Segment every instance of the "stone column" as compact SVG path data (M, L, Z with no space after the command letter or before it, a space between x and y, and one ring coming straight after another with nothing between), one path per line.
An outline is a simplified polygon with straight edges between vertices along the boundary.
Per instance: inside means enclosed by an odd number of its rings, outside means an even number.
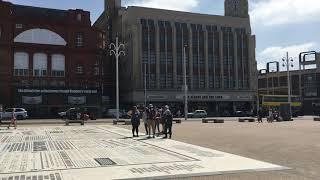
M223 33L220 28L219 35L219 49L220 53L219 51L220 57L220 69L221 73L220 71L221 75L221 89L224 89L224 71L223 58L224 54L223 56Z
M212 53L213 57L213 63L212 61L213 65L213 74L210 75L213 76L213 88L215 89L216 87L215 82L217 77L216 76L216 67L215 60L216 62L215 55L215 37L216 39L215 31L213 31L213 42L212 40L213 46L213 55Z
M47 76L51 76L52 74L52 54L47 54Z
M190 87L189 87L192 91L193 87L193 52L192 37L192 29L190 24L188 24L189 41L189 73Z
M244 47L243 49L244 45L244 36L242 33L241 38L241 51L242 51L241 55L241 59L242 69L241 68L242 74L242 85L244 88L245 74L246 72L245 71L244 56Z
M248 35L250 36L246 37L248 38L248 55L248 70L249 76L248 81L250 90L252 90L256 91L258 88L257 80L258 76L256 65L257 65L256 60L255 52L256 46L256 40L255 36Z
M160 89L160 32L158 24L158 21L155 20L155 33L156 31L155 35L156 37L155 36L156 50L156 88L159 89Z
M320 53L316 53L316 59L317 69L316 67L318 73L320 70Z
M133 68L133 79L137 80L135 83L135 88L142 89L143 89L144 85L144 77L143 79L144 73L144 69L142 59L139 52L141 52L142 51L140 35L138 34L142 34L138 32L142 29L138 27L142 25L140 24L136 25L132 25L132 29L131 29L133 37L132 35L132 37L130 51L129 49L127 50L132 52L132 59L129 57L129 60L132 60L133 65L132 70Z
M136 71L140 73L139 87L142 89L144 89L144 71L142 55L143 55L142 42L143 41L142 34L142 25L139 18L139 20L137 20L137 32L133 31L133 39L134 45L136 40L137 48L136 46L138 60L140 64L140 68L136 70ZM134 35L136 35L136 39L135 37ZM133 48L135 48L134 46ZM134 54L134 51L133 52Z
M238 49L237 37L237 33L235 32L233 32L234 50L234 75L235 85L235 89L239 89L239 84L238 69L239 69L238 62L238 51L237 47Z
M173 34L172 40L172 44L173 52L172 50L173 54L172 54L173 56L173 85L174 89L177 89L177 55L176 38L176 28L174 22L171 22L172 30L172 36Z
M204 53L205 63L205 76L206 90L209 90L209 67L208 52L208 32L205 26L203 26L203 29L205 29L204 32L204 51L205 55Z

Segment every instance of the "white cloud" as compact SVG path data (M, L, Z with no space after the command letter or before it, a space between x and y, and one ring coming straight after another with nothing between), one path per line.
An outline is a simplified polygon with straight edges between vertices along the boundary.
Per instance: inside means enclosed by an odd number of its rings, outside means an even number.
M272 61L276 61L281 62L283 57L285 57L287 51L289 54L289 56L293 58L295 63L295 68L293 69L297 69L298 67L297 62L298 64L298 59L299 53L307 51L315 50L318 46L318 44L312 42L310 43L300 44L283 47L279 46L269 47L258 53L257 55L258 69L262 69L266 68L266 63Z
M254 24L262 24L266 26L278 25L287 24L291 24L320 21L320 0L265 0L257 1L251 0L252 7L250 13L252 19Z
M132 1L125 3L125 6L138 6L154 8L162 9L166 9L182 11L190 11L194 8L198 6L199 2L198 1L200 0L135 0L133 1Z

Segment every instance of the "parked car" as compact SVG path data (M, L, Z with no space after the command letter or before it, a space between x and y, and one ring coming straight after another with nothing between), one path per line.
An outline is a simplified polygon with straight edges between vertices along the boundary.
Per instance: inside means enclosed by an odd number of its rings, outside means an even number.
M0 119L11 119L12 117L13 110L15 109L15 113L14 111L15 116L17 119L18 120L24 120L28 118L28 112L23 108L10 108L6 109L4 110L6 111L0 112L1 113L0 117L2 118Z
M250 117L254 116L254 113L249 111L236 111L234 114L235 117Z
M89 112L84 109L80 108L71 108L66 111L64 112L59 112L58 115L63 119L68 119L70 120L77 119L77 114L80 113L81 115L81 119L84 114L85 114L89 115L89 119L92 120L96 120L96 118L94 114Z
M108 109L106 116L110 118L116 118L117 114L117 109ZM120 118L124 118L126 119L130 118L128 114L128 112L124 111L126 110L120 109L119 112L119 116Z
M245 112L243 111L236 111L235 113L235 117L246 117L247 116Z
M207 112L204 110L196 110L195 112L189 113L188 112L188 117L191 118L206 118L207 116Z

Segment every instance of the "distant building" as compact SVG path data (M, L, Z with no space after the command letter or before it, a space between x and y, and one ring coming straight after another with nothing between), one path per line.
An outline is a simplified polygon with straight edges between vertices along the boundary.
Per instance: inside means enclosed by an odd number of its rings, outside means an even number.
M113 41L117 35L126 44L127 56L122 58L120 62L121 90L121 98L122 104L144 104L144 88L145 82L147 89L147 103L160 104L168 103L178 108L182 107L184 97L182 92L183 78L183 48L186 44L187 75L189 91L189 99L190 107L189 111L206 107L209 112L218 114L225 113L231 113L236 110L251 111L254 107L257 85L257 75L255 55L256 40L251 31L247 0L225 0L225 16L212 15L130 6L126 8L121 6L121 0L105 0L105 11L93 25L103 30L109 30L108 38Z
M302 112L307 115L311 115L315 114L320 113L320 55L318 52L315 57L317 58L311 63L317 66L310 69L306 69L302 68L299 70L290 71L291 83L291 91L293 96L298 96L302 101ZM260 71L259 76L258 90L260 95L288 95L287 71L272 72L270 69L269 72L265 69ZM308 61L306 64L310 64ZM301 75L301 81L299 80Z
M69 107L78 106L97 109L102 105L102 96L107 101L106 92L102 92L103 86L108 85L110 79L104 77L104 68L103 53L105 33L96 29L91 26L90 13L79 9L73 10L64 10L50 9L18 5L0 0L0 103L7 107L23 107L27 109L32 117L39 117L56 116L58 111L67 109Z

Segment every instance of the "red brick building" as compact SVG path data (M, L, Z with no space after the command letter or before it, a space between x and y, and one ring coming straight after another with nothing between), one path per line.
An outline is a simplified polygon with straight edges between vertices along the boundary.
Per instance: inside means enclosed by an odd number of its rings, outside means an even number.
M110 78L105 77L104 71L106 66L103 53L105 34L91 26L90 13L79 9L73 10L59 10L17 5L0 0L0 103L7 107L23 107L27 109L32 117L55 116L58 111L65 109L69 107L78 106L90 108L98 110L107 98L101 98L108 96L110 87Z

